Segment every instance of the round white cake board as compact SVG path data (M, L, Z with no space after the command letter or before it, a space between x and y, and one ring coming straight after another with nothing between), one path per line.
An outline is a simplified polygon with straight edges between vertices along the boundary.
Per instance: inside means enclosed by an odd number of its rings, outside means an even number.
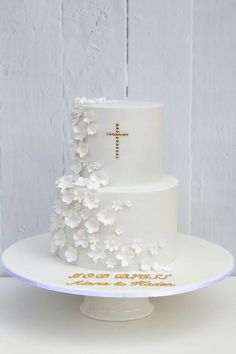
M153 297L166 296L185 293L209 286L227 277L232 271L234 262L231 254L220 246L193 236L179 234L177 242L178 247L176 260L170 265L168 270L158 272L150 271L122 272L98 271L93 269L83 268L66 263L57 257L50 255L49 248L50 234L42 234L19 241L8 248L2 255L2 262L7 271L13 276L31 285L54 291L86 296L80 307L80 312L89 317L102 320L119 321L141 318L148 315L153 311L153 307L148 298Z

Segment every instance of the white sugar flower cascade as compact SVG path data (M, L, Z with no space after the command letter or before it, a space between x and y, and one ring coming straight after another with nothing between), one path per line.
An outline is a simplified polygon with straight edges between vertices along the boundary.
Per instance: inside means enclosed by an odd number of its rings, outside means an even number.
M73 175L65 175L56 181L57 189L57 196L51 220L50 232L52 236L50 247L52 254L58 254L69 263L77 263L80 249L87 249L87 256L95 263L100 263L105 268L110 269L120 266L124 268L130 266L139 256L140 269L145 271L154 270L168 270L168 267L161 267L156 260L158 254L165 246L165 242L160 242L145 250L141 243L134 240L129 244L122 242L122 236L125 230L122 225L118 225L116 221L118 213L132 206L132 201L128 200L119 200L115 201L109 206L105 208L101 208L97 191L110 183L106 173L102 168L101 163L97 161L91 161L89 157L89 140L97 133L98 125L96 121L96 114L90 110L86 110L85 105L97 103L111 103L115 101L108 101L103 98L94 99L76 98L73 103L72 116L73 139L71 144L72 156L71 170L73 171ZM102 229L109 227L109 236L102 236Z

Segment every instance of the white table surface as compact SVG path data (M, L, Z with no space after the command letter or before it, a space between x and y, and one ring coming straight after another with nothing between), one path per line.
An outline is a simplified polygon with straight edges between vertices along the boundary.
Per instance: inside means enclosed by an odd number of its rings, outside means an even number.
M163 354L176 353L199 354L205 353L236 354L236 277L231 277L218 284L191 293L161 298L156 298L151 300L155 306L155 311L149 318L127 322L106 322L96 321L85 317L79 313L78 305L81 300L80 296L52 292L26 285L17 280L10 278L0 278L0 354L45 354L55 354L120 353L148 353Z

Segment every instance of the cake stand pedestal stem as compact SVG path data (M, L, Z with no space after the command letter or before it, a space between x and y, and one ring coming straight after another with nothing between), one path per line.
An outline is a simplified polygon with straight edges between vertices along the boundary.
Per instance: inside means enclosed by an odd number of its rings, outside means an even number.
M148 298L117 298L103 297L85 296L83 301L80 306L80 312L84 315L91 318L99 320L108 321L125 321L139 319L145 317L149 315L153 312L153 306Z

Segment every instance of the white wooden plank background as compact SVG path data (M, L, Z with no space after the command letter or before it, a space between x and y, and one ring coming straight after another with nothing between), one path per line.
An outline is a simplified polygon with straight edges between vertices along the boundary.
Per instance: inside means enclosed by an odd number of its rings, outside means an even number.
M49 216L55 192L54 180L66 171L68 166L68 139L70 135L70 120L68 115L72 98L78 95L137 99L156 100L164 102L166 106L165 133L165 161L166 171L178 177L181 185L180 220L180 230L204 237L226 247L236 255L236 189L234 183L236 176L236 96L236 0L68 0L1 0L0 5L0 202L1 207L0 222L0 251L16 240L46 231L49 223Z

